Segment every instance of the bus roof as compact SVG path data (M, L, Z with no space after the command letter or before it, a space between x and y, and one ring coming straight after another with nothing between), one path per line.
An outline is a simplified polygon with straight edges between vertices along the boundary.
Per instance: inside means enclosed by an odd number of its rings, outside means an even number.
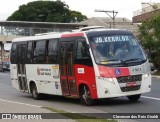
M13 39L12 42L19 42L24 41L37 40L50 39L56 38L60 38L62 34L60 33L56 33L56 34L42 35L32 36L22 37ZM54 36L53 37L53 35L54 35Z
M17 42L28 41L33 40L31 41L38 40L48 39L61 38L70 37L83 36L84 35L83 32L64 32L60 33L50 33L46 34L48 33L44 34L38 34L34 36L30 36L17 38L13 39L12 42Z
M130 31L122 29L97 29L95 30L96 29L92 30L86 31L86 33L88 37L102 35L132 35L134 34Z
M44 36L44 34L40 34L33 36L24 37L12 39L14 40L11 42L17 42L28 41L32 40L32 41L36 40L51 39L58 38L73 37L80 36L84 36L84 33L86 33L88 37L92 36L108 34L116 34L114 35L123 34L132 34L132 32L126 30L118 29L110 29L102 28L98 28L96 29L92 29L83 31L79 30L81 31L71 32L64 32L60 33L62 32L56 33L48 33L47 35L47 32Z

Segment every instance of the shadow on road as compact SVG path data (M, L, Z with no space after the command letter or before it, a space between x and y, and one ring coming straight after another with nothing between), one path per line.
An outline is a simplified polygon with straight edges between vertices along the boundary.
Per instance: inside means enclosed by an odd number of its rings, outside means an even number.
M135 104L135 105L143 102L140 101L142 100L140 100L136 102L132 102L127 99L128 98L122 97L118 97L120 98L110 98L95 100L95 102L94 106L117 106L121 105L119 106L126 105L124 106L128 105L133 104L131 105ZM68 98L61 96L50 95L46 95L45 99L40 100L42 101L55 102L66 104L80 104L80 99L76 98ZM23 97L30 99L33 99L31 95L30 94L26 96L26 94L23 95L22 93L20 96Z
M133 104L131 105L135 104L139 104L141 101L132 102L128 100L128 99L124 97L119 97L121 98L109 98L97 100L97 102L96 102L98 106L105 106L103 105L108 106L115 106L124 105L128 105Z

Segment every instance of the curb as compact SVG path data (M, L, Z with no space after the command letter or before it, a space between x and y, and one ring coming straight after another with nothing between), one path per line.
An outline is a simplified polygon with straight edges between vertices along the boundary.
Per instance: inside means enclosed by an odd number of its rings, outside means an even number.
M152 77L159 78L160 78L160 76L156 75L152 75Z

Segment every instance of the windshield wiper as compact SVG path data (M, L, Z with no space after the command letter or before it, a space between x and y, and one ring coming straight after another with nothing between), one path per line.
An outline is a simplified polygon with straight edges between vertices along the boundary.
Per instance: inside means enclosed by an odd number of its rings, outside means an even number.
M108 60L108 62L117 63L121 63L122 61L118 59L110 59L112 60Z
M109 59L111 60L107 60L110 61L122 61L118 59Z
M124 63L129 62L134 62L141 61L145 61L143 59L139 58L134 58L126 60L123 61Z

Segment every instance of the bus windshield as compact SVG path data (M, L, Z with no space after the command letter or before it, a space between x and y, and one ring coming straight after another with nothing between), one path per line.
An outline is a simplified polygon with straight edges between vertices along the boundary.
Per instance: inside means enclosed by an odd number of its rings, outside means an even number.
M96 36L92 37L89 39L90 43L94 58L95 58L96 63L101 64L129 64L138 63L146 61L146 57L141 47L136 39L133 35L104 35L100 36Z

